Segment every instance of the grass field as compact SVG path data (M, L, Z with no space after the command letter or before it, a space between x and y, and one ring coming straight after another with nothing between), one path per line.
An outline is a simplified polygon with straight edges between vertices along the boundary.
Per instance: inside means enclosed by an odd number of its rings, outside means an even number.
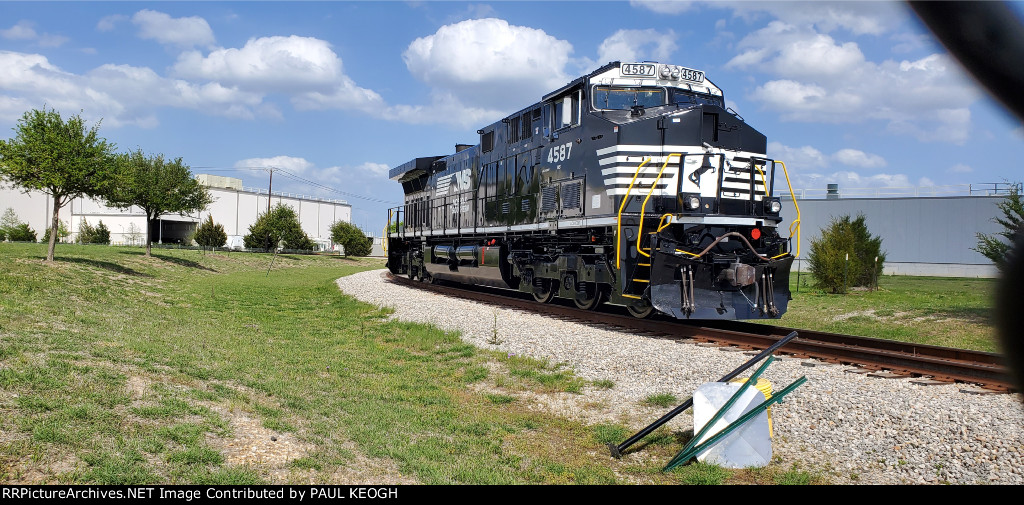
M621 441L630 431L621 425L584 425L528 408L518 393L577 394L612 384L586 384L569 371L536 360L487 352L462 343L457 335L426 326L389 321L388 309L363 304L341 294L333 282L337 277L382 266L380 260L352 261L335 257L278 256L268 274L269 256L240 253L204 255L196 251L158 250L149 259L133 248L59 245L55 265L43 264L43 245L0 244L0 482L133 484L156 483L547 483L636 483L807 482L820 477L774 464L762 470L733 472L697 463L663 475L659 469L685 441L685 433L659 432L637 456L619 462L608 457L602 444ZM470 387L485 380L488 388Z
M995 279L894 276L883 276L878 280L878 290L853 290L847 295L836 295L813 289L812 278L804 273L798 293L795 275L791 279L791 289L794 297L779 324L786 326L918 343L993 352L997 352L995 332L992 323L992 293L995 287Z
M59 245L55 265L42 263L46 246L0 243L0 483L90 483L113 484L176 483L547 483L815 483L827 477L777 463L756 471L729 471L703 464L687 465L664 475L659 471L690 435L661 430L647 440L643 450L621 461L611 459L602 445L623 440L632 430L616 424L585 425L530 408L523 394L586 394L588 390L615 387L610 381L585 382L563 368L530 358L492 353L464 344L456 334L388 319L389 310L358 302L340 293L333 281L340 276L383 266L381 261L311 256L278 256L269 272L270 256L241 253L209 254L185 250L157 250L151 259L135 248ZM832 310L837 303L851 304L835 313L875 310L871 317L884 318L870 297L888 296L893 318L906 311L920 311L938 293L911 295L928 281L882 281L882 291L839 299L802 290L792 304L793 325L814 323L813 313ZM957 315L985 318L984 306L965 302L963 308L935 312L936 327ZM672 402L667 398L636 399L639 404L660 405ZM853 315L838 322L872 326Z

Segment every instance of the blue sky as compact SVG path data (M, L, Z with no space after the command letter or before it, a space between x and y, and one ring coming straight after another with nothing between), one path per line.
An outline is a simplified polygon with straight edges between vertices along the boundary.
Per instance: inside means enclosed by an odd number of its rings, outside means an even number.
M184 159L195 171L242 178L246 187L266 187L268 174L248 167L281 167L305 181L275 174L273 190L343 199L353 204L353 222L375 233L383 227L385 209L402 201L401 185L387 179L387 169L416 157L449 154L457 143L476 143L479 128L538 100L542 94L610 60L656 60L700 69L724 90L728 104L769 138L769 155L786 161L797 188L821 188L834 181L846 188L925 186L1021 180L1019 163L1024 157L1024 129L972 82L904 5L880 2L679 2L638 0L591 2L154 2L0 3L0 135L8 137L24 111L45 106L99 122L101 134L123 151L137 148Z

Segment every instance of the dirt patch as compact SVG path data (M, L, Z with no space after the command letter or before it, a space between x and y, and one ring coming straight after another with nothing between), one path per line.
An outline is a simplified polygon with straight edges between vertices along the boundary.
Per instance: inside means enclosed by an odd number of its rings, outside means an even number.
M237 466L248 466L266 470L275 482L281 477L287 477L287 471L281 476L281 470L287 470L287 465L294 460L308 455L315 447L298 439L296 435L289 433L279 433L264 427L259 419L244 411L222 405L214 405L209 407L229 423L231 435L224 439L207 434L207 443L224 455L226 464Z
M868 317L876 319L879 319L879 317L875 315L875 310L866 310L862 311L856 311L840 314L835 316L831 318L833 322L843 321L855 317Z

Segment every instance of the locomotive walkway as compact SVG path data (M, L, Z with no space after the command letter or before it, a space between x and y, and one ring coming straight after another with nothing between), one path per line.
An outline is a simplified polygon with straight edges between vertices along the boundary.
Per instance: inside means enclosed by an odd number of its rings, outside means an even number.
M446 295L583 323L621 328L658 338L688 339L747 350L765 349L793 331L799 331L799 337L780 347L779 353L860 367L855 371L881 377L905 378L911 377L923 384L956 382L973 383L990 390L1008 392L1012 387L1009 372L1001 356L993 353L907 343L888 340L788 328L740 321L710 321L690 322L661 318L638 319L623 313L616 313L617 307L604 311L587 311L557 303L540 304L514 291L474 286L459 286L416 282L402 277L389 275L388 279L393 282Z

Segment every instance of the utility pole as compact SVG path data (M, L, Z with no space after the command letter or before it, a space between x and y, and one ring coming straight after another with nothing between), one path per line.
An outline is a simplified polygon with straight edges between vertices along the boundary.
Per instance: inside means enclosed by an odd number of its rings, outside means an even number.
M272 183L273 173L274 171L280 169L277 167L268 167L265 169L269 172L270 176L268 188L268 197L267 212L269 215L271 208Z

